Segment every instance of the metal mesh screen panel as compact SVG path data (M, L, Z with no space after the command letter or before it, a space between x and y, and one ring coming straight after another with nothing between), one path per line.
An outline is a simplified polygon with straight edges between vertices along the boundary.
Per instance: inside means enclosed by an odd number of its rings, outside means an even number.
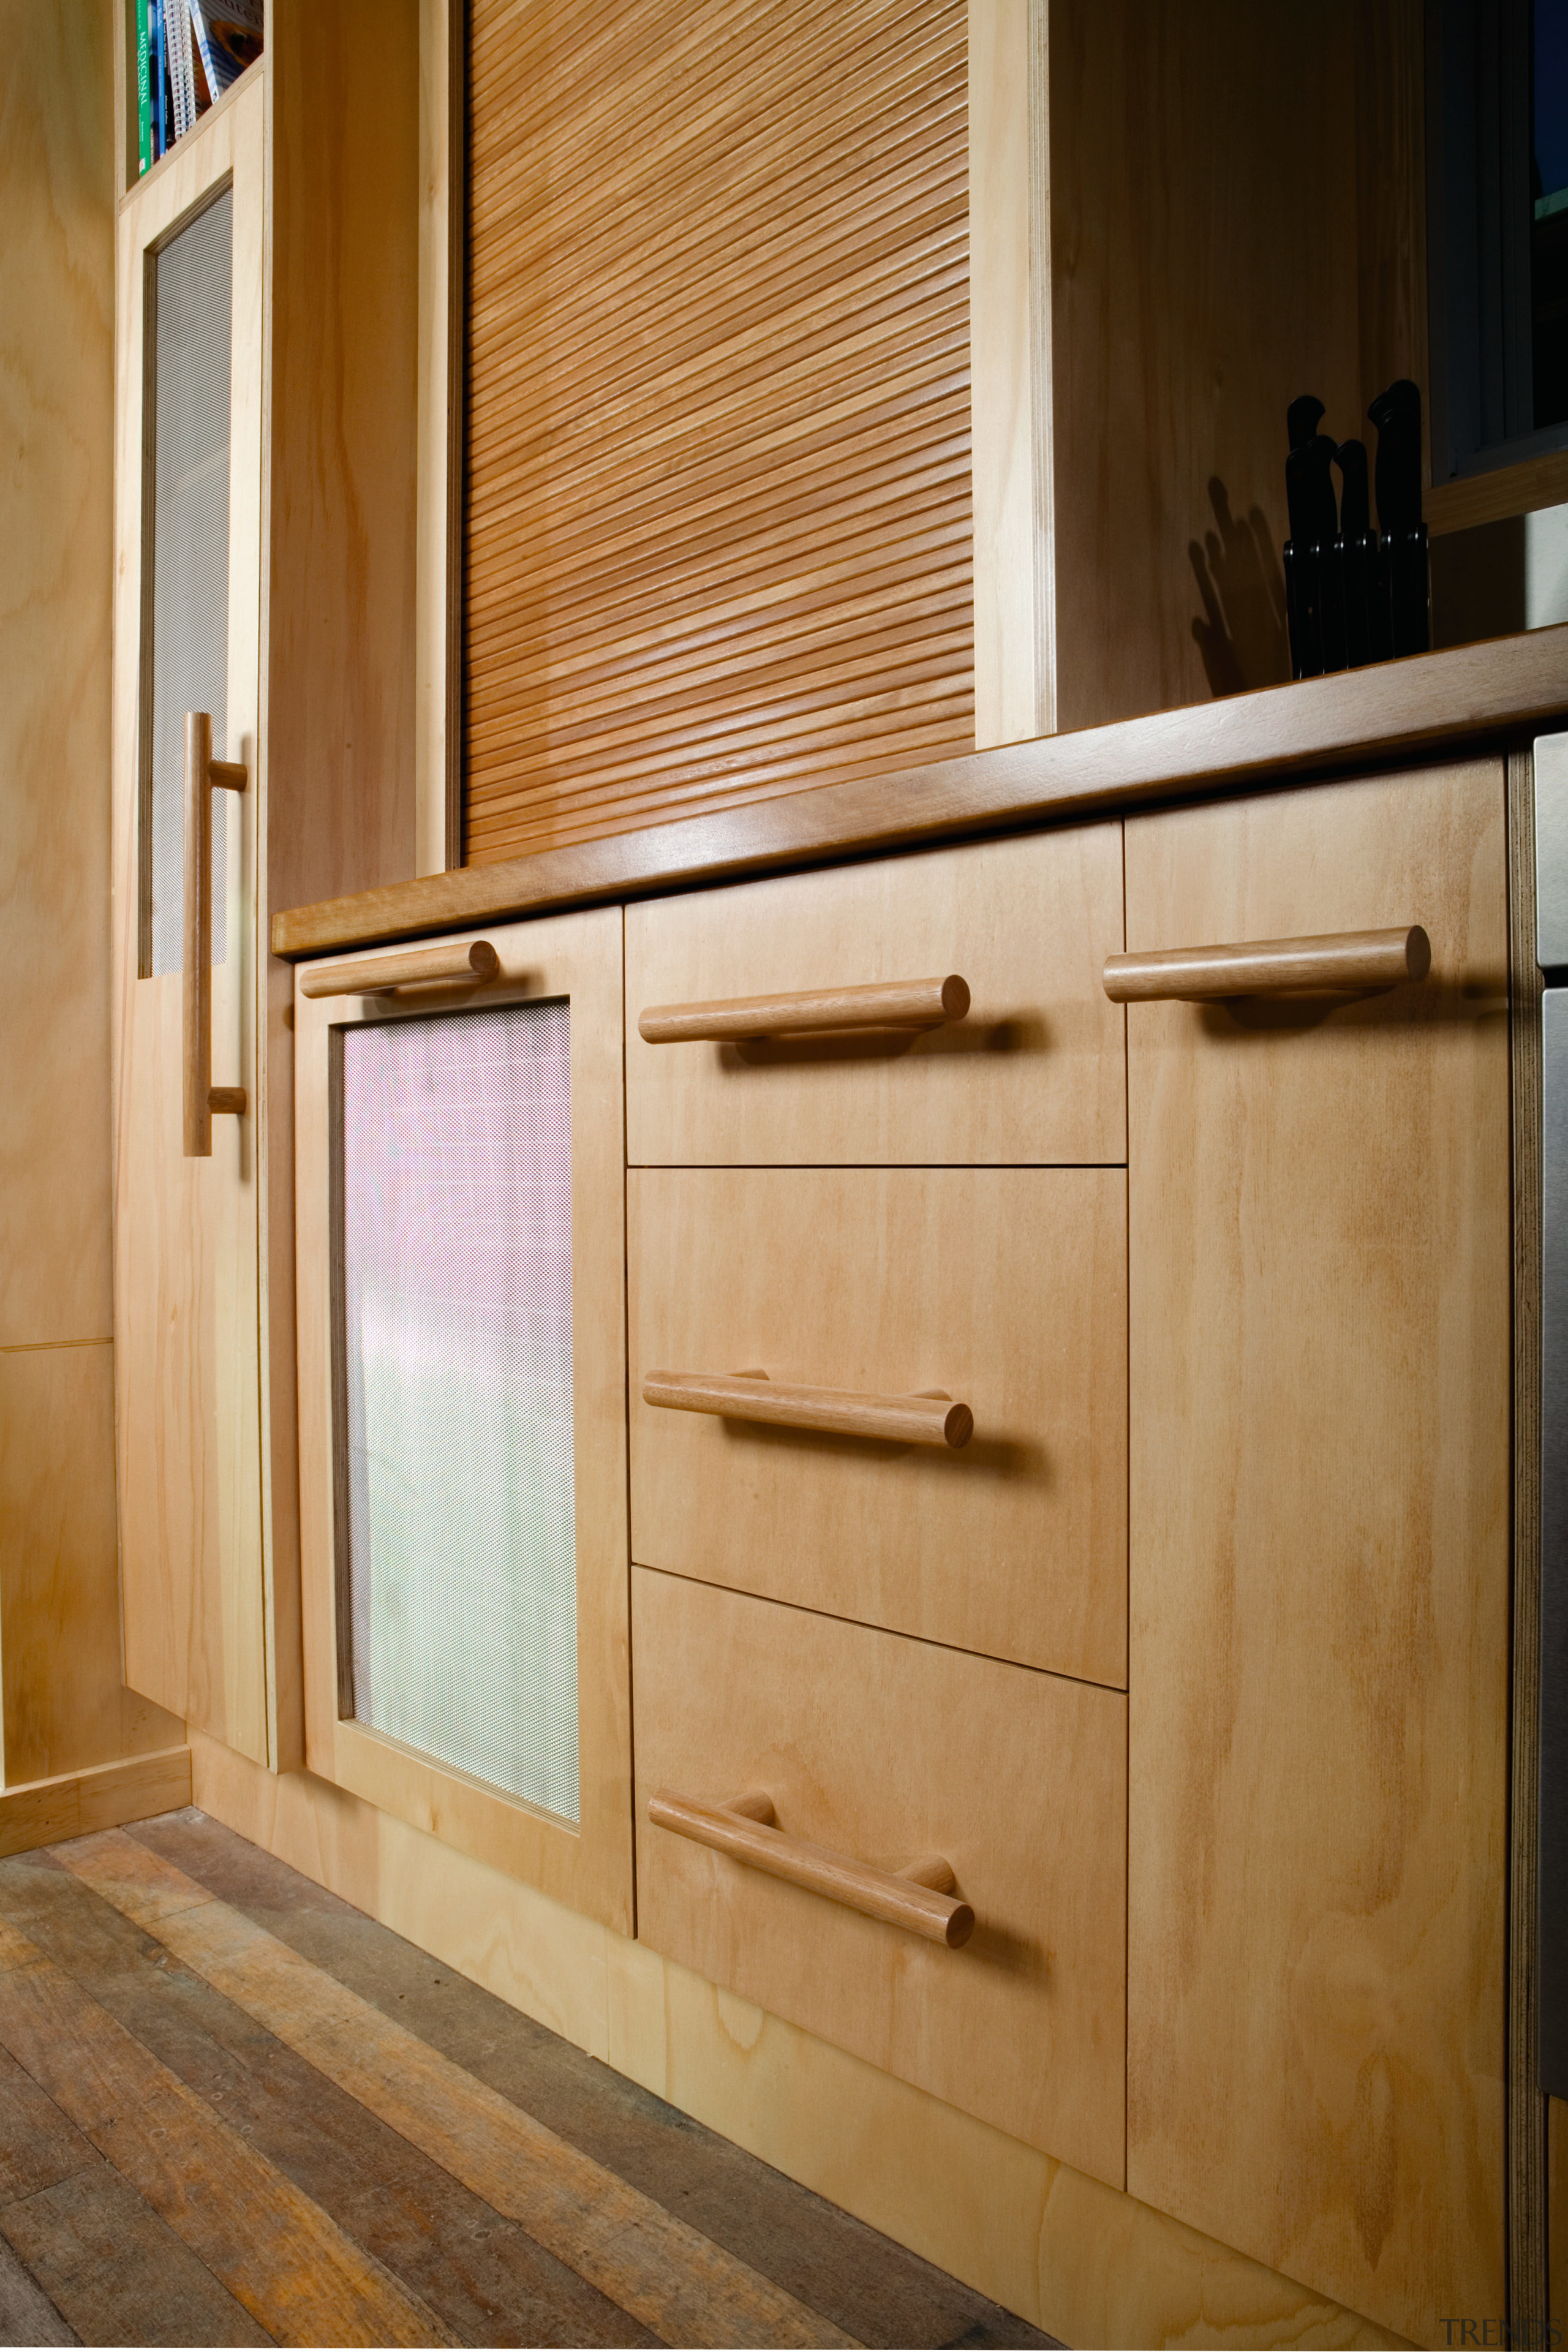
M183 959L184 716L191 709L211 712L215 754L226 758L228 622L230 367L233 192L226 192L156 255L153 268L153 563L151 776L143 805L151 831L150 938L144 941L143 966L155 975L179 971ZM226 958L226 823L230 795L218 794L213 837L213 961Z
M548 1003L350 1026L342 1033L342 1290L353 1705L355 1718L508 1793L576 1822L579 1811L571 1276L569 1007Z

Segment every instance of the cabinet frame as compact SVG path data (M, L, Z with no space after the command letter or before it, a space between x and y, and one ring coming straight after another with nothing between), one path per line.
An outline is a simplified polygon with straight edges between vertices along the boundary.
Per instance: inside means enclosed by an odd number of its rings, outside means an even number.
M316 1775L629 1936L633 1918L626 1375L624 1108L621 1046L622 920L619 908L486 929L501 961L499 981L479 989L420 986L389 996L306 997L300 987L313 967L300 966L295 992L297 1293L306 1767ZM340 1714L333 1321L337 1256L331 1193L332 1033L365 1022L565 997L570 1003L572 1268L580 1814L576 1829Z
M1433 944L1428 982L1353 1001L1142 1003L1130 1006L1129 2189L1142 2200L1415 2340L1430 2340L1434 2312L1504 2309L1510 1496L1509 965L1503 763L1495 757L1142 816L1127 824L1128 939L1134 950L1352 930L1420 919Z
M259 1272L258 977L263 913L257 893L260 750L260 589L265 423L265 80L259 72L237 89L121 209L117 224L115 579L112 790L116 1425L126 1683L262 1763L276 1756L276 1709L263 1489L258 1354ZM181 974L142 978L143 774L151 685L145 656L152 524L147 441L150 260L228 187L234 198L226 740L214 751L248 764L247 790L218 795L214 822L227 822L226 961L212 971L216 1080L246 1088L247 1112L218 1121L211 1160L184 1160L180 1134ZM142 1469L151 1450L160 1466L154 1480Z

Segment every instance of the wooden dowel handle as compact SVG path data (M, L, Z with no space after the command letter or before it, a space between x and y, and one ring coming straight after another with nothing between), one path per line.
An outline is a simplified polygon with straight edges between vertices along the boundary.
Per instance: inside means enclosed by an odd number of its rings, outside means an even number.
M771 1826L776 1825L776 1812L771 1796L761 1790L750 1790L724 1801L721 1810Z
M212 759L210 713L186 712L184 723L184 950L182 982L182 1075L184 1156L211 1157L212 1114L246 1111L247 1096L244 1088L213 1088L211 1076L212 792L214 788L245 791L248 779L245 764Z
M720 1851L743 1864L829 1898L857 1911L955 1949L967 1943L975 1925L973 1907L952 1893L955 1883L950 1865L935 1856L913 1866L921 1874L890 1872L788 1835L754 1815L691 1800L668 1789L652 1794L647 1810L650 1822ZM946 1873L946 1888L933 1881L931 1873Z
M961 975L951 974L943 978L847 986L835 989L648 1008L639 1015L638 1033L648 1043L741 1040L791 1034L824 1034L879 1028L921 1031L964 1019L971 1003L970 989Z
M1373 992L1426 978L1432 961L1429 940L1420 925L1398 929L1111 955L1103 967L1107 996L1119 1003L1166 1000L1205 1001L1232 996L1334 992Z
M973 1417L969 1405L941 1395L892 1395L850 1392L773 1382L760 1376L655 1370L647 1373L641 1385L644 1402L651 1406L903 1443L962 1449L973 1435Z
M309 998L388 993L402 986L455 982L478 986L495 981L500 971L500 959L491 942L481 940L308 970L300 978L300 993Z

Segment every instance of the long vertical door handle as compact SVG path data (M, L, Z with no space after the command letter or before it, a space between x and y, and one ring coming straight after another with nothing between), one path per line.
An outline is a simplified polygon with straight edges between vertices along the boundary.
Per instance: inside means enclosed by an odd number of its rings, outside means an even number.
M248 772L244 764L212 759L210 713L187 711L184 721L184 870L183 991L183 1117L184 1157L211 1157L213 1112L244 1114L247 1097L243 1087L214 1088L212 1083L211 961L212 951L212 790L246 790Z

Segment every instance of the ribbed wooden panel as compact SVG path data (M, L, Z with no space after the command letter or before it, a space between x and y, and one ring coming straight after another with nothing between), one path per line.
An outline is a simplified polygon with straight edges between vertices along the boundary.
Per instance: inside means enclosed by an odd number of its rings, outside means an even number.
M582 0L471 0L464 744L466 862L498 858L972 749L973 719L964 0L646 0L591 8Z

